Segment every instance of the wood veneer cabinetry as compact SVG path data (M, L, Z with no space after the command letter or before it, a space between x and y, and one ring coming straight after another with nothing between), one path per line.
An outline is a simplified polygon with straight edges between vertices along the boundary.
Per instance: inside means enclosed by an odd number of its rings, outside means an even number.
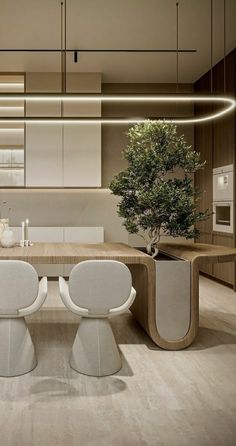
M232 262L225 264L214 264L213 267L213 276L217 278L218 279L230 284L234 285L234 264L235 263ZM230 247L234 247L234 242L233 237L228 237L218 233L214 233L213 236L213 244L217 245L221 245Z
M200 171L195 174L195 185L202 193L198 206L199 210L203 210L208 209L212 212L212 169L218 167L231 164L234 164L234 179L235 177L235 157L236 141L235 139L236 125L235 111L225 117L205 124L199 124L195 126L195 149L200 152L202 161L206 160L206 164L205 169ZM213 86L213 94L217 95L224 94L235 97L236 89L236 51L235 49L226 56L225 67L226 76L224 82L224 61L222 60L212 68L212 86L211 83L211 73L210 71L205 74L195 83L194 87L196 94L210 94ZM203 243L209 243L231 247L235 247L235 222L234 225L234 234L227 234L214 232L212 228L212 219L211 217L205 222L201 222L197 226L201 233L199 241ZM226 263L228 264L207 265L201 268L201 271L232 286L236 289L235 268L235 263ZM195 110L196 114L207 113L212 106L206 105L196 105Z

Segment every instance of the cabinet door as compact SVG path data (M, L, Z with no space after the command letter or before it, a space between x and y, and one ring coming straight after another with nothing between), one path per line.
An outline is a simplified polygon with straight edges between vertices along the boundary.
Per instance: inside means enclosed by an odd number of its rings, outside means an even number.
M26 187L59 187L63 186L62 146L62 128L61 124L38 124L28 123L26 126Z
M89 125L87 124L65 124L64 129L64 187L101 187L101 124L95 124Z
M212 235L208 233L201 233L199 237L196 241L197 243L201 243L212 244ZM208 263L201 265L200 271L204 273L209 275L213 275L213 266L211 263Z
M64 124L64 187L101 187L101 124L96 123L90 124L75 123L71 124ZM86 102L82 101L67 101L64 105L64 116L93 117L101 117L101 101L92 101ZM101 86L101 81L100 76L92 76L88 74L85 77L80 74L68 76L68 92L73 93L79 92L84 93L92 92L99 93Z
M24 129L22 128L0 128L0 146L5 146L6 150L8 146L24 146Z
M232 262L226 262L224 263L218 263L213 265L213 276L229 284L233 285L234 283L234 263ZM228 247L233 247L234 245L233 241L233 237L229 237L226 235L213 234L213 243L216 245L222 245Z
M62 139L63 135L62 128L62 124L49 123L27 123L25 131L26 133L26 187L63 187L63 172ZM27 73L26 80L26 85L27 93L38 93L57 92L59 86L57 73ZM54 116L56 117L61 115L61 101L29 101L26 105L26 115L34 117Z

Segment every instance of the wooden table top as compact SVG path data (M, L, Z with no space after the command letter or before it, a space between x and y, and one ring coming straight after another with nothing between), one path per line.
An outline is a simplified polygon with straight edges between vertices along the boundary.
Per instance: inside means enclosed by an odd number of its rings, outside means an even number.
M90 244L68 243L36 243L30 247L21 247L17 246L12 248L0 248L0 260L22 260L30 263L39 264L74 264L81 261L91 259L108 259L119 260L125 263L132 264L149 264L153 262L151 257L144 253L123 243L106 243Z
M22 260L30 263L39 264L74 264L81 261L91 259L110 259L119 260L128 264L149 264L153 263L153 259L147 254L125 244L121 243L106 243L90 244L68 243L36 243L30 247L21 247L17 246L12 248L4 248L0 247L0 259L5 260ZM223 262L236 261L236 249L228 247L214 245L194 243L186 244L175 242L160 243L159 248L161 252L193 262L197 260L202 262L217 263Z
M164 242L159 244L159 248L161 252L170 254L170 255L181 258L185 260L193 261L197 260L202 263L218 263L225 262L236 261L236 249L234 248L216 245L197 243L182 243L174 242L164 243Z

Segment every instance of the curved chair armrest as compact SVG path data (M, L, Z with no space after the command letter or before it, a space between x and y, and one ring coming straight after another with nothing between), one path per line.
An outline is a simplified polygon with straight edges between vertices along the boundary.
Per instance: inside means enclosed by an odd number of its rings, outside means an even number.
M69 288L67 283L64 278L60 276L59 279L59 285L60 295L62 300L64 304L69 310L77 315L82 316L88 316L88 310L80 307L74 303L71 299L69 292Z
M120 306L116 308L110 309L109 314L109 316L115 316L121 314L127 310L132 304L133 303L136 296L136 291L132 286L130 295L126 302Z
M47 286L47 277L43 277L40 281L39 284L38 295L34 302L30 306L25 308L19 309L18 314L19 317L23 317L31 314L39 310L43 304L47 296L48 287Z

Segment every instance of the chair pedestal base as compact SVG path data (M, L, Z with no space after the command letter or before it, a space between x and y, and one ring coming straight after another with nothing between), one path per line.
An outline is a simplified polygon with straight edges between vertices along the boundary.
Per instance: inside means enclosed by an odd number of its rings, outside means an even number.
M73 369L83 374L94 376L104 376L113 374L120 370L122 364L120 355L111 327L108 319L104 318L82 318L80 323L72 349L70 360L70 364Z
M37 363L33 343L24 318L2 318L0 321L0 376L5 377L17 376L29 372L34 369Z

